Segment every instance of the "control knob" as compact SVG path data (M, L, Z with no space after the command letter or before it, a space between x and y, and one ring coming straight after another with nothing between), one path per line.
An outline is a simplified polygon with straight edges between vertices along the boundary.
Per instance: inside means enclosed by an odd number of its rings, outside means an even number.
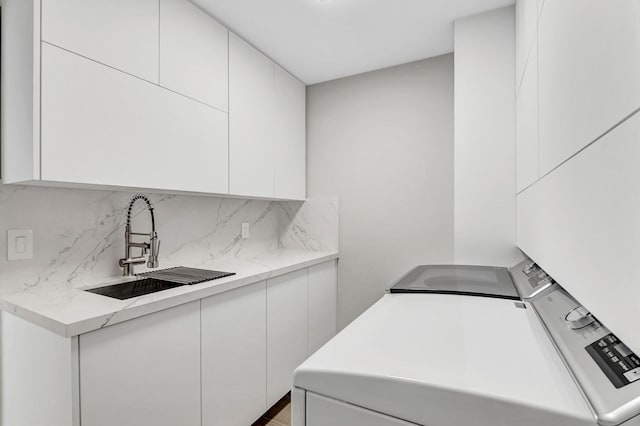
M583 328L595 322L595 318L591 314L584 306L579 306L566 313L565 320L568 324L570 328L575 330Z

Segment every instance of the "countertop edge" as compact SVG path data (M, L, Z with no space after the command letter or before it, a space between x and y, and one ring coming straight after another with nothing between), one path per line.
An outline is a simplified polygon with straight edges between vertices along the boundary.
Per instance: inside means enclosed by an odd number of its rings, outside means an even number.
M203 287L194 287L192 291L135 306L136 298L132 299L131 307L127 306L119 310L69 323L63 323L41 313L26 308L3 298L0 298L0 306L1 310L37 325L65 338L70 338L116 324L194 301L249 285L291 272L334 260L339 258L338 251L329 253L325 252L319 256L278 267L254 274L223 282L217 285L213 284Z

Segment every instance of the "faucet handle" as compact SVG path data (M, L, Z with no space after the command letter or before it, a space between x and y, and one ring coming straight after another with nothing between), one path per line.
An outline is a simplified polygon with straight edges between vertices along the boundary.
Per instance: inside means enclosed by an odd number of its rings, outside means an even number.
M150 241L151 250L150 254L148 258L147 267L150 268L156 268L159 266L158 255L161 243L162 242L156 238L158 237L154 238Z

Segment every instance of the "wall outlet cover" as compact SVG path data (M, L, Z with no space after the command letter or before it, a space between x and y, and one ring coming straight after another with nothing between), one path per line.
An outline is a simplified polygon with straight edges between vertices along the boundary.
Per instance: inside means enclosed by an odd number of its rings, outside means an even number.
M33 230L8 230L7 235L7 255L9 261L20 260L25 260L32 259L34 246L33 237Z

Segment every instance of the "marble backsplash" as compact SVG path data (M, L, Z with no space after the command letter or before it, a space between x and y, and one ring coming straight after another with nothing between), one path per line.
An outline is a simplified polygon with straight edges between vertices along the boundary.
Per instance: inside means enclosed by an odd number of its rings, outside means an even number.
M0 292L6 294L34 286L44 286L51 282L80 288L118 276L122 272L116 263L124 254L124 228L128 203L133 193L128 192L31 187L0 184ZM157 231L161 242L160 267L185 263L195 266L223 256L232 256L249 259L270 250L283 249L303 249L317 251L336 251L338 239L338 200L334 198L321 198L298 202L273 201L158 194L149 194L155 209ZM34 256L32 260L8 261L6 237L8 229L32 229L34 233ZM137 232L148 232L150 228L149 219L143 202L137 202L131 227ZM250 239L241 239L241 225L244 221L250 224ZM136 266L137 273L143 271L145 266Z

